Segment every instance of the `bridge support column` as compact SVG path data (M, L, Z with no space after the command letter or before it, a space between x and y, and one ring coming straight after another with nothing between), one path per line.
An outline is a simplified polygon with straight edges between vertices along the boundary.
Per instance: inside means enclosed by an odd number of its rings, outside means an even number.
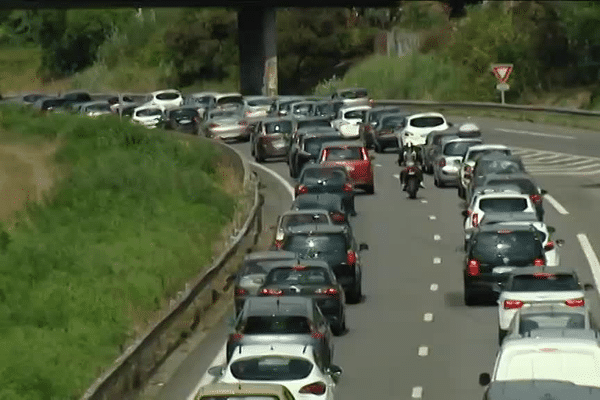
M248 6L238 10L238 32L240 64L240 87L242 95L277 95L277 40L276 7Z

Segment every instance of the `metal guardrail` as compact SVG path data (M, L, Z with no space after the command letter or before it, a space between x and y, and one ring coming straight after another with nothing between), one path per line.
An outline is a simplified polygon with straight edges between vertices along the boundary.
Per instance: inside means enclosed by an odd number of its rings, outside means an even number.
M518 111L528 111L552 113L572 115L600 117L600 112L568 108L557 108L537 106L503 104L487 102L443 102L431 101L409 100L374 100L375 105L422 106L426 107L469 108L481 108Z
M249 182L244 182L246 187L248 183L253 184L254 194L254 203L244 224L227 247L206 271L191 284L179 297L178 301L173 301L168 313L151 327L142 337L137 340L114 362L113 366L94 382L82 396L80 400L95 400L134 399L136 393L148 380L154 371L181 342L183 337L200 325L200 314L211 308L222 294L214 288L216 282L229 274L225 267L242 246L243 239L248 238L250 242L245 245L248 249L256 244L262 228L262 205L264 200L259 193L260 181L254 172ZM244 170L244 178L248 179L247 163L243 162ZM229 286L228 281L220 290L226 291ZM253 228L254 233L251 237L249 234Z

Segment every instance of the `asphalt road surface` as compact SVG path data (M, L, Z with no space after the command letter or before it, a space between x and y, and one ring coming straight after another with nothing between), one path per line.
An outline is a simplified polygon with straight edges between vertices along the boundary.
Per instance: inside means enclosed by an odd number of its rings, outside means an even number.
M398 183L399 167L395 164L397 154L376 154L375 165L376 195L358 195L356 201L357 215L353 222L357 241L369 243L370 249L363 254L363 303L347 307L348 333L336 339L335 363L344 369L335 398L345 400L376 399L480 400L484 389L477 384L479 372L491 372L497 349L497 306L466 307L463 302L462 268L463 264L461 203L455 188L435 189L431 176L426 176L426 189L419 191L417 200L409 200ZM600 251L600 233L598 226L600 211L600 149L600 132L544 126L538 124L480 118L472 118L482 129L485 142L505 144L514 147L543 188L550 192L545 200L546 222L557 229L555 239L564 239L566 243L560 250L562 265L575 267L583 283L600 283L600 266L594 253ZM202 379L206 383L211 379L203 372L212 364L220 362L227 326L226 318L189 355L157 393L156 400L187 400ZM262 165L290 182L286 164L275 159ZM600 321L600 312L597 290L587 294L595 320ZM249 145L241 143L233 145L249 156ZM280 180L263 171L262 175L273 185ZM466 117L448 118L456 123L464 122Z

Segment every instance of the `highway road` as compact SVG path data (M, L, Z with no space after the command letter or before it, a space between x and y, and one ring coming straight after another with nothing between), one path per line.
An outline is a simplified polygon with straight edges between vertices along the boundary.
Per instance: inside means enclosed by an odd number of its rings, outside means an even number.
M417 200L408 200L398 183L399 168L395 163L398 155L391 153L375 155L376 195L357 195L356 204L358 215L354 219L354 228L358 241L368 243L371 249L363 254L363 303L347 307L348 333L336 339L335 363L345 370L335 398L344 400L377 399L480 400L484 391L477 382L479 372L491 371L497 349L497 310L495 306L466 307L463 302L462 268L463 264L461 203L455 188L435 189L431 176L426 177L426 189L420 191ZM546 222L557 229L556 238L565 239L566 243L560 250L562 265L575 267L584 283L595 283L600 276L600 266L594 252L600 252L600 158L596 157L600 144L600 132L543 126L538 124L473 117L470 121L481 126L485 143L499 143L513 146L550 196L545 200ZM201 380L210 364L220 361L227 328L226 317L204 340L190 347L178 365L173 364L168 381L162 382L151 399L170 400L187 399ZM290 207L279 181L266 168L291 182L284 161L272 161L257 167L269 188L280 187L273 191L269 213L274 214ZM600 306L597 291L588 294L595 321L600 321ZM233 145L249 156L249 145L243 143ZM465 117L450 118L455 124L466 121ZM264 224L272 224L272 214Z

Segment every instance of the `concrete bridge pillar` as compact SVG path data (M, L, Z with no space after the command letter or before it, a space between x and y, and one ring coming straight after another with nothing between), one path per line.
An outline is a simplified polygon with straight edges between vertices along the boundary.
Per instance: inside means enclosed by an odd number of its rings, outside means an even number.
M240 87L242 95L276 95L278 87L277 80L277 39L276 8L260 6L246 6L238 11L238 24L240 67Z

